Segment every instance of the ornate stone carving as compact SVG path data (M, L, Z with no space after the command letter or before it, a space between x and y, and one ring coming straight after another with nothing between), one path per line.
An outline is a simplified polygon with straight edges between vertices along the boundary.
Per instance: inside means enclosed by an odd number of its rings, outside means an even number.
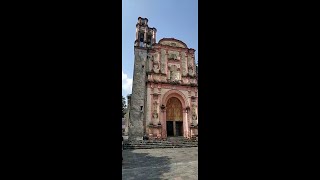
M153 64L153 72L158 73L159 73L159 62L158 64L157 62Z
M178 56L180 56L178 51L168 51L168 60L172 60L176 61L180 60L180 57Z
M161 76L161 82L166 83L167 81L166 76Z
M152 116L154 124L157 123L158 117L158 105L157 101L154 101L153 106L153 111Z
M164 74L166 74L166 68L165 70L166 66L165 68L166 64L166 58L165 60L166 52L165 50L161 50L161 57L160 55L161 59L161 67L160 72Z
M187 59L188 64L188 68L191 64L192 67L193 64L192 59L193 58L189 55Z
M153 107L154 111L156 111L157 113L158 105L157 101L154 101L153 105L154 109Z
M169 73L170 77L169 78L170 82L176 83L180 83L181 81L180 68L179 68L175 65L171 65L170 68L170 75Z
M177 55L175 54L169 54L169 55L168 59L177 60Z
M158 118L158 114L156 110L154 110L153 114L153 118L156 120Z
M190 98L191 94L191 90L189 86L188 88L188 95Z
M182 76L186 76L187 74L187 69L186 56L185 52L182 52L181 54L182 58L181 62L182 68Z
M161 107L161 111L164 112L166 107L162 104Z
M190 80L190 85L194 87L195 86L197 86L197 80L193 78L191 79Z
M188 68L188 74L191 76L193 76L193 71L194 73L192 65L189 65Z
M160 82L161 82L160 76L158 75L154 75L153 81L157 83Z
M192 108L192 120L195 120L193 121L197 120L196 106L197 105L193 105Z
M152 62L152 71L156 73L159 73L160 68L160 64L159 60L152 55L151 54L149 61L150 62Z

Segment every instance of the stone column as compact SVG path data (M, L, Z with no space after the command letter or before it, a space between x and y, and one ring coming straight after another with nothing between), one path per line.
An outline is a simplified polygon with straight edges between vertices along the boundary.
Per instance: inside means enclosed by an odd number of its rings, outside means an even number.
M198 125L198 106L197 104L196 113L197 117L196 121L196 125Z
M192 116L191 107L188 111L188 116L189 128L190 132L189 133L190 139L192 136L192 132L193 134L191 126L192 124Z
M146 110L145 114L146 120L146 125L148 128L148 124L149 126L152 120L152 96L150 95L151 93L151 88L149 84L148 85L146 90L147 94L146 100L147 99L145 108Z
M167 132L166 127L166 109L163 109L161 110L162 114L161 112L162 116L161 118L162 132L162 138L166 138L166 130Z
M183 136L187 138L188 136L188 135L189 129L188 131L189 127L188 129L189 125L188 120L187 111L185 108L183 111L183 128L184 132Z
M197 100L195 100L195 104L196 106L195 111L196 117L197 117L195 121L195 125L199 124L198 123L198 107Z

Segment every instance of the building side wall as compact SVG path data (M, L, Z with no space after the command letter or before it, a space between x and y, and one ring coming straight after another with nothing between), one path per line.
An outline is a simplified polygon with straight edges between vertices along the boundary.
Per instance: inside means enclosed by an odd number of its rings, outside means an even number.
M144 132L144 124L145 104L146 88L145 84L146 80L145 63L147 56L147 52L145 49L135 48L134 52L135 56L134 63L134 71L132 89L131 101L130 112L129 135L129 139L136 140L140 140L143 138Z

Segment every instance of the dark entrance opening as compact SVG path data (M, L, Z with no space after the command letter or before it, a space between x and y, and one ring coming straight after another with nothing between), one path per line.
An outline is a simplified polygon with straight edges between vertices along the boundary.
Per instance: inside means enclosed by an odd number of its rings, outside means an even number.
M166 124L167 132L167 136L174 136L174 132L173 129L174 131L173 125L173 121L167 121Z
M166 111L166 116L167 126L166 124L167 130L167 136L183 136L183 116L182 105L179 99L175 97L171 97L167 102Z
M183 136L183 125L182 127L183 123L181 122L176 121L175 124L176 122L176 136Z

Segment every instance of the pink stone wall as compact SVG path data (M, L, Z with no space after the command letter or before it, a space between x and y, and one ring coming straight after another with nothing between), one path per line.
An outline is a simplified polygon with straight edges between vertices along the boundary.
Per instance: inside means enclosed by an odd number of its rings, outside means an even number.
M195 76L195 70L194 49L189 48L181 41L171 38L165 38L159 41L160 43L155 44L150 52L150 61L147 66L148 70L147 93L147 100L145 116L146 120L146 131L150 138L159 138L164 139L167 137L166 122L166 110L161 109L162 105L166 106L167 102L171 97L175 97L179 99L182 105L183 117L183 136L188 138L198 133L191 126L191 124L196 125L198 124L198 118L195 120L191 117L195 107L196 118L198 113L198 96L197 79ZM155 101L158 105L157 108L158 118L154 120L154 105ZM177 82L179 83L171 83L173 76ZM160 67L152 65L154 64L160 63ZM160 120L161 126L157 126ZM174 70L170 69L174 65Z
M164 139L167 137L166 122L166 110L161 110L161 105L162 105L166 106L167 102L171 97L175 97L179 99L182 105L183 115L183 136L187 138L189 138L193 135L195 135L198 133L193 130L191 133L191 121L192 123L191 114L191 105L194 104L197 106L198 102L197 97L193 95L197 95L196 90L188 92L184 86L175 86L175 89L167 85L166 84L166 88L161 88L161 95L158 95L157 100L159 104L159 119L161 123L162 126L157 128L153 127L147 127L150 136L151 133L154 139L154 137L156 137ZM152 103L148 103L148 108L147 117L152 117L152 113L153 108L152 107ZM151 100L148 102L154 102L155 98L153 97L152 93L148 93L148 97L147 98ZM153 92L155 90L152 90L151 86L149 86L147 91L149 92ZM157 126L157 122L153 122L152 124ZM194 99L190 98L193 96L197 98ZM154 120L150 120L146 122L151 122ZM196 123L198 122L197 120Z

